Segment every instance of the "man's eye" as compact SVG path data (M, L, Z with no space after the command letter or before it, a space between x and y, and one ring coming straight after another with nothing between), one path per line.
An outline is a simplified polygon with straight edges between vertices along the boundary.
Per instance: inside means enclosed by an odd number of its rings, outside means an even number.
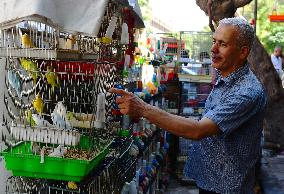
M223 47L226 47L226 44L225 43L221 43L222 48Z

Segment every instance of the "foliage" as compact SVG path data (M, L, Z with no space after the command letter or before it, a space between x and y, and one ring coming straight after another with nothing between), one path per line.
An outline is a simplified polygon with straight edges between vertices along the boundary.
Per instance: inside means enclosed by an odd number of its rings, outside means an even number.
M151 13L150 0L138 0L139 5L141 9L142 14L144 22L148 22L151 18L152 13L151 15Z
M258 4L257 13L258 15L257 20L257 24L256 29L257 35L268 53L272 53L275 46L278 45L284 47L284 23L274 22L270 22L268 18L268 15L272 13L273 6L275 1L273 0L258 0ZM243 13L244 17L250 20L255 16L253 16L254 10L254 0L253 2L245 7ZM279 11L284 5L284 1L278 1L278 4L277 9L279 13L281 11Z

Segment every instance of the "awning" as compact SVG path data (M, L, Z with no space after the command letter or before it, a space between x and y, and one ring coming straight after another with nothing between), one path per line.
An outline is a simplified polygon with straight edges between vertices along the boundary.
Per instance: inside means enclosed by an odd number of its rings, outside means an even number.
M102 19L104 15L108 1L109 0L42 0L0 0L0 28L6 28L17 23L22 21L31 19L35 21L47 21L60 28L69 32L78 32L88 34L93 36L97 36L101 25Z

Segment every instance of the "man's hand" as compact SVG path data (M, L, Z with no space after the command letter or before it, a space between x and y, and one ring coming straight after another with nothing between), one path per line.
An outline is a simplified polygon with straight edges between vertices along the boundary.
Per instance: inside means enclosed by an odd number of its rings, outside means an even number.
M194 120L171 114L160 109L156 107L149 105L139 98L133 94L120 89L111 88L108 92L120 95L116 100L119 107L121 113L126 114L135 119L138 118L143 117L147 119L152 123L163 129L168 131L178 136L179 136L191 139L198 140L208 136L217 135L220 131L218 126L211 120L207 118L204 118L199 121Z
M124 91L124 90L113 88L112 88L108 91L111 93L113 93L119 95L121 95L116 98L116 103L117 103L121 113L124 114L126 114L133 118L138 118L142 117L146 109L148 104L136 96L132 93Z

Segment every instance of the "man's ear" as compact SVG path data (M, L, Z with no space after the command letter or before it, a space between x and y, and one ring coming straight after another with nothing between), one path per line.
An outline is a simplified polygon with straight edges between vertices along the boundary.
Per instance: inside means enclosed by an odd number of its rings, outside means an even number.
M245 46L243 46L242 48L241 46L241 51L240 58L243 59L247 58L247 56L248 56L250 51L249 47Z

